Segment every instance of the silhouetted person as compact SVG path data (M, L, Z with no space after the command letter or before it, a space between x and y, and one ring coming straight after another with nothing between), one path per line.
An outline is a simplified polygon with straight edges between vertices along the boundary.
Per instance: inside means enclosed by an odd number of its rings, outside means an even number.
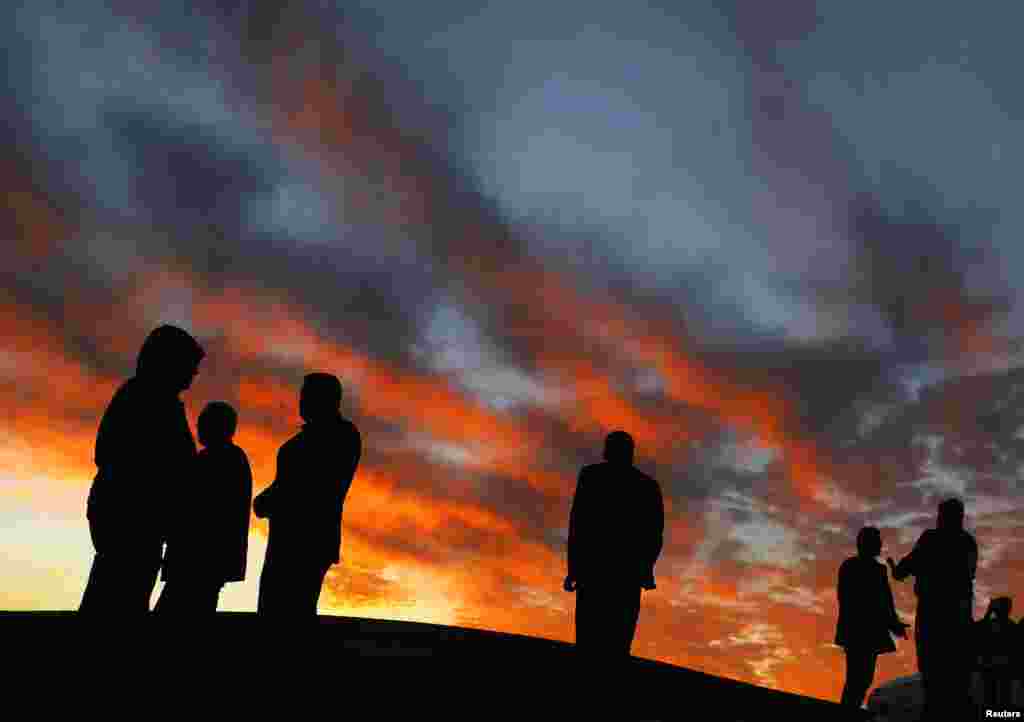
M198 437L204 448L198 454L191 475L177 485L179 503L175 505L175 518L171 520L163 576L166 584L154 611L163 614L211 614L216 611L220 593L224 584L245 579L252 496L252 475L248 459L244 451L232 442L238 424L236 411L226 402L211 402L198 417Z
M964 507L960 499L947 499L939 505L937 528L925 530L909 555L894 565L892 558L887 559L895 579L902 580L909 575L915 575L914 587L918 602L915 624L915 638L918 662L925 699L925 719L951 714L956 718L967 719L972 670L974 665L971 631L973 606L973 585L977 567L978 551L974 538L963 528Z
M844 648L846 656L846 677L840 704L860 709L873 680L878 655L897 651L890 633L906 638L908 625L902 622L897 615L885 565L876 560L882 549L881 533L876 527L861 528L857 536L857 555L846 559L839 568L837 590L839 611L835 640L835 644Z
M633 467L634 442L626 432L618 431L608 434L604 449L604 462L582 467L570 513L568 547L568 573L564 583L565 590L576 593L575 631L577 648L591 659L628 658L638 619L642 589L655 589L654 567L662 548L664 524L663 500L659 485L655 480Z
M1017 641L1017 626L1010 617L1012 599L1008 597L999 597L991 601L983 618L975 623L975 636L983 682L986 706L996 709L1004 709L1010 705L1011 684L1014 675L1012 666L1014 647Z
M255 498L253 507L257 517L270 519L269 539L260 584L258 610L260 614L288 616L315 616L322 583L329 567L340 561L341 520L344 502L361 455L361 437L356 427L340 413L342 388L338 379L331 374L314 373L306 376L300 393L299 408L305 423L301 431L284 444L278 452L276 477L270 486Z
M90 532L96 553L80 608L82 614L146 614L159 569L166 532L166 508L169 490L186 480L196 453L195 444L179 394L190 386L205 352L183 329L167 325L156 328L146 339L137 358L136 374L118 388L100 421L94 457L98 470L89 494L87 510Z

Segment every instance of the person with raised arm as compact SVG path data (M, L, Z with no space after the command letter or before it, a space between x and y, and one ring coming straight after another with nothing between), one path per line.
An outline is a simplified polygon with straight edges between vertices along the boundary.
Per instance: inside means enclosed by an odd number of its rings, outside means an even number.
M918 600L915 622L915 640L918 664L925 698L925 719L938 715L953 715L950 719L966 719L969 714L971 677L974 664L972 629L975 578L978 561L978 548L974 537L964 529L964 506L962 500L951 498L939 503L936 527L924 531L909 554L896 564L890 556L887 560L894 579L901 581L910 576L915 576L914 590Z

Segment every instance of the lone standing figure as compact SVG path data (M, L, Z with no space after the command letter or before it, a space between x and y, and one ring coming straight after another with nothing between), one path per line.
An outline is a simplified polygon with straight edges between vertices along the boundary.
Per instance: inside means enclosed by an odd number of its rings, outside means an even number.
M355 425L341 415L342 386L336 376L324 373L313 373L306 376L300 393L299 410L305 423L301 431L285 443L278 451L276 477L269 487L254 499L253 509L257 517L269 519L269 539L259 587L258 614L285 617L315 616L322 583L329 568L340 561L341 523L344 502L361 456L361 437Z
M662 493L656 481L633 466L634 441L625 431L615 431L606 437L603 462L582 467L570 513L568 544L568 573L564 581L564 590L576 593L575 631L577 649L590 655L605 658L628 657L638 621L642 589L655 589L654 567L663 545L664 515Z

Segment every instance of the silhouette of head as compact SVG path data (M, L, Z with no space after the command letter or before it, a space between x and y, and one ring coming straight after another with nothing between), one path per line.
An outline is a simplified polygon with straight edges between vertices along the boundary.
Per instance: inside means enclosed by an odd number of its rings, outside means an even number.
M199 416L197 425L199 440L206 447L225 444L231 441L237 427L237 413L230 404L220 401L216 401L208 404Z
M178 393L187 389L198 372L199 365L206 353L191 335L182 329L169 325L162 325L153 330L145 340L137 357L136 375L169 388Z
M858 555L865 557L874 558L881 554L882 544L880 531L876 527L866 526L859 530L856 540Z
M300 416L308 423L337 418L340 413L340 406L342 395L342 387L338 378L332 374L322 373L312 373L305 376L300 395Z
M606 437L603 456L606 461L618 464L626 464L631 465L633 461L635 448L633 438L627 433L621 430L612 432Z
M949 498L938 505L938 517L937 526L941 529L962 529L965 515L963 502L956 498Z

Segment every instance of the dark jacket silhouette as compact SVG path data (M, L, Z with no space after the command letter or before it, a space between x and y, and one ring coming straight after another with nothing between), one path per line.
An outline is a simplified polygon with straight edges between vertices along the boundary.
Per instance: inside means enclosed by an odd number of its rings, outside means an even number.
M904 626L897 614L886 567L874 559L854 556L845 560L840 567L837 588L839 611L835 639L835 644L845 648L855 648L879 654L897 651L891 633L899 633Z
M186 479L197 451L179 393L189 387L205 352L187 332L172 326L162 326L150 333L138 356L136 375L119 388L101 418L95 448L96 474L88 497L87 516L96 554L79 611L86 613L146 613L158 571L167 530L168 491Z
M939 607L956 606L969 611L973 605L973 587L978 555L977 545L972 535L964 529L941 529L935 528L924 531L909 555L900 561L896 568L898 580L912 574L915 578L914 590L920 604Z
M940 504L937 528L925 530L909 555L896 564L889 560L894 579L901 580L910 575L915 576L915 591L918 601L915 623L915 639L919 669L925 696L926 714L954 713L960 715L969 703L969 690L974 658L971 629L973 613L973 585L977 567L978 549L974 537L963 528L963 503L956 499L950 499Z
M844 648L846 659L846 677L841 700L843 705L859 709L873 681L878 655L897 651L891 634L906 638L906 626L897 615L886 566L875 560L882 548L880 530L869 526L861 529L857 537L858 554L845 560L841 565L838 573L837 596L839 610L834 644Z
M162 577L167 582L156 608L159 613L211 613L216 611L219 594L224 583L245 580L249 525L251 516L252 476L248 459L243 450L230 441L238 419L234 410L222 401L208 405L199 419L200 439L205 445L196 458L192 472L186 484L179 485L178 502L170 530Z
M632 466L633 441L625 432L615 432L606 439L605 462L586 466L581 470L570 513L568 543L568 572L564 588L576 592L576 643L578 647L591 648L617 655L629 653L639 613L641 588L655 589L654 566L662 548L664 525L663 499L656 481Z
M190 490L189 504L178 508L183 517L175 525L168 544L167 558L162 579L170 581L181 576L207 579L220 584L244 580L246 574L249 526L252 496L252 476L248 458L241 448L232 443L221 446L203 449L198 453L194 467L194 478L190 481L196 488Z
M605 462L584 467L580 473L570 515L568 549L568 574L581 585L589 583L624 582L640 587L654 579L654 564L660 554L663 541L664 517L662 496L657 481L630 465Z
M361 437L354 424L341 416L334 401L327 401L328 410L302 413L307 422L300 432L284 444L278 452L276 477L272 484L253 501L256 516L269 518L269 538L260 585L259 608L261 613L314 614L324 576L330 566L340 561L341 523L344 502L361 456ZM307 377L300 404L315 405L314 401L307 401L321 382L311 383ZM340 401L340 383L336 395Z

